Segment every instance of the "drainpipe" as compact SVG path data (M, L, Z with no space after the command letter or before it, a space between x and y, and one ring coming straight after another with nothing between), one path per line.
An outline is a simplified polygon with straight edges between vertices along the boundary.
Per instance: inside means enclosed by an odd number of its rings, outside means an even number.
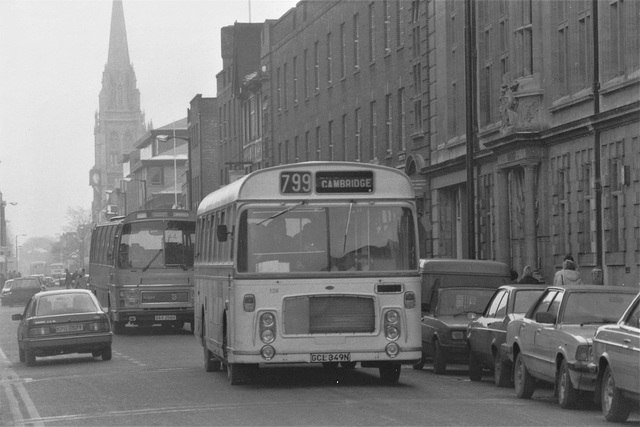
M595 187L596 235L596 252L595 267L592 273L592 280L594 284L604 284L603 269L604 262L603 253L603 230L602 207L601 157L600 131L597 125L594 128L594 153L595 161L594 168L595 177L594 181ZM598 0L592 0L593 30L593 84L594 106L594 114L592 122L596 121L600 112L600 96L599 92L600 88L599 73L599 27Z
M473 0L466 0L465 15L465 59L466 101L466 175L467 179L466 183L467 191L467 237L468 251L467 258L472 259L476 259L475 230L475 189L473 169L474 151L474 146L476 126L475 120L476 114L475 110L476 94L475 69L476 58L475 35L475 9L473 6Z

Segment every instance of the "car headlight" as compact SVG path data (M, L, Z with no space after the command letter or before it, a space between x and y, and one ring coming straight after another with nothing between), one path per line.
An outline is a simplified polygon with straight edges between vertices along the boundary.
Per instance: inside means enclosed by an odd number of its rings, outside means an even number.
M576 352L575 357L577 361L586 361L590 360L590 355L592 350L592 346L590 345L579 345L576 350Z

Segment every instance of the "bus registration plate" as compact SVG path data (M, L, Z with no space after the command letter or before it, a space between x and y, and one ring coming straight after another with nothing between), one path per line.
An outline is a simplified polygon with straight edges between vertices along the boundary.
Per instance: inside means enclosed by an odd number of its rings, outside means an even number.
M346 362L350 361L350 353L311 353L310 358L310 362Z
M156 315L155 318L156 321L171 321L176 320L176 315Z

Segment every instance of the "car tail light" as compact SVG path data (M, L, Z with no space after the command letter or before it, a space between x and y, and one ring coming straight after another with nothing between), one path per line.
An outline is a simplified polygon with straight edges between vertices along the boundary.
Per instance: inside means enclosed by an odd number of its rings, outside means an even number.
M40 336L49 335L51 332L51 328L47 326L43 326L39 327L33 327L29 328L29 333L28 333L30 337L36 337Z
M276 338L276 318L274 313L270 312L265 312L260 315L259 325L260 329L260 340L266 344L271 344Z
M384 326L385 336L388 340L393 341L397 340L400 336L401 333L399 320L400 318L398 312L395 310L387 310L384 315Z
M88 324L88 330L94 332L105 331L109 331L110 327L108 322L93 322Z

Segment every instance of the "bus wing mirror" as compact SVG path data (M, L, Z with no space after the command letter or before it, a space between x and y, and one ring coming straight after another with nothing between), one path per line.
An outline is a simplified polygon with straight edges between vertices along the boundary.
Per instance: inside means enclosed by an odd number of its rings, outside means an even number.
M226 242L227 241L227 237L229 233L226 225L218 225L216 231L218 241L222 242Z

